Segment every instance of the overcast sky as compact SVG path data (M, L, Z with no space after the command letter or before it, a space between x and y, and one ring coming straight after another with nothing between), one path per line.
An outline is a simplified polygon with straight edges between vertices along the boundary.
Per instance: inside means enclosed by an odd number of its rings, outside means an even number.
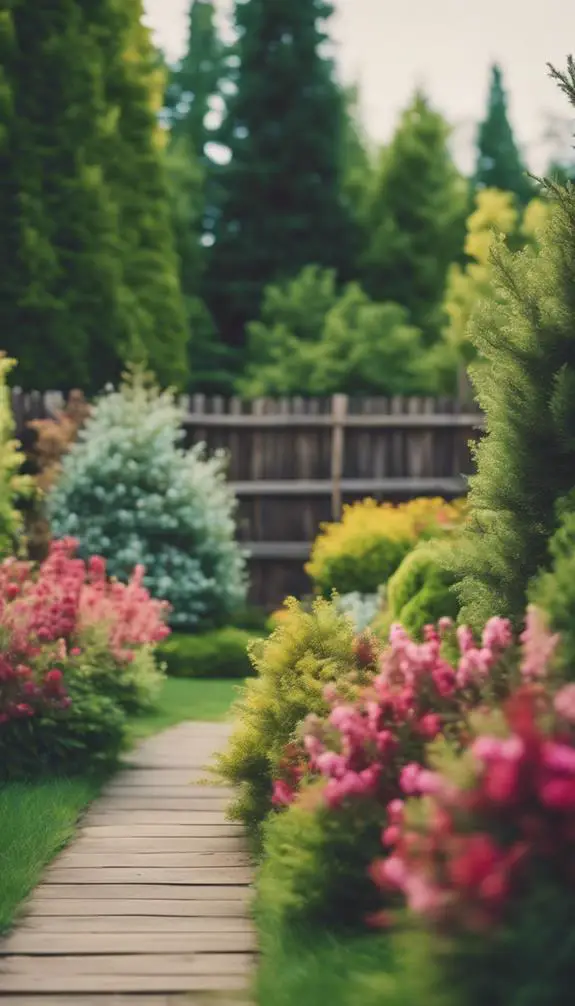
M358 82L361 90L363 122L374 141L385 141L389 136L397 116L418 84L423 86L435 104L458 129L458 160L466 168L477 119L484 113L489 63L497 59L503 65L510 102L511 119L517 136L526 151L532 171L543 168L541 142L547 112L567 118L571 115L566 101L546 75L547 60L563 68L567 53L575 53L575 0L546 0L545 4L532 0L437 0L336 0L337 15L332 21L332 35L336 43L341 77L347 82ZM189 0L145 0L148 20L158 42L170 58L177 58L186 46L186 17ZM229 0L220 0L223 9L229 6Z

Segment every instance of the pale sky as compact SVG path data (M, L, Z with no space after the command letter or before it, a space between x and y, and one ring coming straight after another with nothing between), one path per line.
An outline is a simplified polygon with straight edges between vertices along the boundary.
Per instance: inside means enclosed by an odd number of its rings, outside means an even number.
M564 69L567 53L575 53L575 3L571 0L546 0L545 4L532 0L344 0L336 0L337 15L331 21L331 32L336 44L341 80L360 84L363 123L369 136L378 143L388 139L400 110L406 105L416 85L422 85L433 102L456 128L458 159L462 167L468 168L476 122L485 110L489 65L493 60L502 63L509 98L511 121L533 171L542 170L547 154L542 140L548 112L566 119L575 114L546 73L547 60ZM189 0L145 0L148 22L154 29L155 39L170 58L177 59L186 47L186 18ZM220 0L224 12L230 0Z

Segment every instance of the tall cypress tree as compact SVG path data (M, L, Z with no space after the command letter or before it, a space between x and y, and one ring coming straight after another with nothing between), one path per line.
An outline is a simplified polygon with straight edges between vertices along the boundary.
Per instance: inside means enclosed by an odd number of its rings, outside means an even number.
M81 386L90 391L117 377L129 357L142 352L164 380L176 379L185 373L185 326L165 187L157 144L159 136L151 91L159 89L155 65L147 60L138 4L129 7L107 0L87 4L72 0L57 0L39 6L31 0L17 0L0 15L0 65L2 69L3 128L0 132L0 346L21 360L15 376L22 385L41 388Z
M181 62L171 69L165 99L172 136L176 139L185 136L190 142L197 156L202 160L205 146L210 134L205 121L210 108L210 101L217 92L224 67L224 48L217 32L213 0L191 0L188 19L189 29L187 51Z
M345 206L342 192L344 111L343 96L334 79L333 63L319 52L325 37L323 25L332 13L332 5L324 0L237 0L235 8L238 65L236 93L231 97L220 137L232 152L229 164L221 167L219 180L222 196L209 263L206 288L209 303L226 343L238 347L244 346L244 323L258 316L262 292L267 283L296 275L308 263L336 268L345 275L353 252L354 232L351 213Z
M480 125L477 140L477 159L474 179L476 187L496 188L514 193L520 204L526 205L535 193L516 143L508 116L507 98L503 82L503 75L500 66L494 64L491 69L491 79L486 118Z
M440 309L449 265L458 255L463 244L467 203L467 186L455 167L448 146L449 128L442 116L431 108L425 95L418 91L402 116L389 146L383 150L367 208L368 243L363 257L361 275L362 285L375 301L396 301L408 309L412 322L423 330L429 343L438 337L441 317Z
M137 338L132 355L141 352L162 383L186 381L188 369L187 358L188 332L184 305L180 287L179 266L175 245L166 168L163 157L164 133L158 124L158 114L163 103L164 81L148 31L142 23L142 0L100 0L94 4L93 22L100 30L106 78L107 99L115 115L115 128L111 131L104 170L117 205L125 283L132 296L137 328Z
M485 360L472 371L480 403L486 413L487 435L476 450L477 472L470 485L470 524L452 559L452 570L457 576L463 619L478 629L493 615L507 616L519 623L523 616L530 579L548 563L548 543L557 526L557 504L575 488L575 187L548 186L553 202L545 232L539 238L539 248L513 254L501 248L495 266L497 297L486 302L483 312L474 317L469 335ZM551 71L575 108L575 62L570 58L566 75Z
M106 145L110 111L105 94L104 70L98 40L76 0L61 0L39 5L19 0L0 13L0 51L2 114L0 141L0 346L20 361L14 378L25 387L93 387L112 376L134 335L133 319L124 295L116 207L102 170L101 151Z

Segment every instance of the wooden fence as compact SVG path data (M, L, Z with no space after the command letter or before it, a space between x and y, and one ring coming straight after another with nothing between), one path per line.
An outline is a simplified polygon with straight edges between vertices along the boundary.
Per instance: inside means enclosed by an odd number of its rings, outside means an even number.
M204 441L209 451L222 448L229 453L229 480L238 498L238 536L250 555L251 601L273 608L289 593L300 595L310 589L303 567L321 522L340 517L343 504L368 496L382 500L401 501L421 495L440 495L450 499L464 492L471 465L469 441L479 436L483 419L476 407L445 398L375 398L351 399L339 394L330 399L261 399L252 401L195 395L185 399L186 417L184 423L187 446ZM19 429L27 419L49 413L62 402L61 396L26 396L14 393L14 409Z

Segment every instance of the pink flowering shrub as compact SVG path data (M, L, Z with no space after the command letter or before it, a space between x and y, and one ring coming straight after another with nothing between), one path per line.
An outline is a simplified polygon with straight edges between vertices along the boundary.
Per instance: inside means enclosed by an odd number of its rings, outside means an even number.
M368 876L369 865L379 852L387 805L418 779L429 743L441 734L461 748L468 738L471 713L490 698L505 697L517 647L508 622L492 618L477 644L467 628L456 630L446 618L436 627L427 627L423 644L415 643L399 625L393 627L388 648L377 655L374 640L364 637L355 643L355 658L359 666L372 667L371 682L344 695L335 683L324 688L325 714L307 717L276 768L272 803L284 812L271 818L266 829L266 850L275 862L268 870L280 881L278 899L291 913L328 922L358 923L378 906L374 888ZM445 655L449 643L455 641L458 658L451 663Z
M475 644L471 631L464 627L457 630L459 658L453 665L442 655L442 639L454 629L450 620L444 619L437 627L427 626L423 644L416 644L399 625L392 626L388 648L379 657L379 673L354 703L342 701L335 685L329 685L324 692L330 711L327 718L309 717L303 725L303 746L307 755L307 767L300 768L292 780L284 774L277 779L274 788L274 804L287 804L294 800L300 779L318 776L326 780L324 795L329 807L339 807L348 799L365 798L377 801L382 807L399 792L400 775L403 770L405 780L409 779L409 762L423 762L427 744L442 732L459 742L464 738L469 712L490 694L504 693L506 676L502 668L514 645L511 627L505 620L494 618L485 627L480 645Z
M541 685L524 685L505 703L506 736L480 734L469 745L464 782L457 782L440 772L421 772L414 784L415 791L425 795L423 806L417 806L415 820L398 800L389 807L390 825L383 838L393 851L387 860L374 866L373 875L383 886L401 889L411 909L446 928L486 929L501 922L510 907L544 870L575 895L575 686L569 685L559 691L553 701Z
M127 585L107 580L104 560L96 556L87 563L75 556L76 541L68 539L52 543L48 558L37 568L31 563L10 559L0 564L0 742L5 774L29 759L52 765L62 759L51 758L55 750L73 749L93 741L96 755L100 737L103 748L119 750L124 724L123 708L134 709L146 704L160 678L150 648L170 632L165 623L167 605L153 600L142 585L143 570L136 569ZM94 730L94 715L99 727Z

